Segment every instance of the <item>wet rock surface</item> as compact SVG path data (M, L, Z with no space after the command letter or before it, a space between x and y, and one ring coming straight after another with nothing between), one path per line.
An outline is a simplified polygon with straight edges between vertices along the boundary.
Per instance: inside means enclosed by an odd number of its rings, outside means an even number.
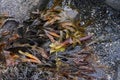
M113 8L119 11L120 11L120 0L107 0L105 1L106 3L107 4Z
M45 8L46 4L50 1L48 0L0 0L0 14L7 14L20 22L21 22L30 18L30 12L35 11L37 10L35 9L41 9L41 10Z
M107 70L106 70L108 77L108 79L106 80L120 80L120 76L119 78L120 72L119 68L120 60L120 20L119 22L120 18L120 12L115 10L119 10L119 3L120 1L118 0L106 0L107 4L111 5L109 6L102 3L95 3L100 5L97 5L99 6L93 4L91 1L89 6L88 4L89 2L84 5L85 7L86 8L81 7L79 8L79 5L81 5L81 0L78 6L77 4L77 0L76 3L75 3L77 7L78 8L81 10L79 11L83 10L82 15L80 16L85 16L80 18L85 19L86 19L86 16L87 18L92 17L92 19L94 19L93 25L88 27L88 31L91 31L89 32L94 33L93 41L95 41L96 42L92 45L96 54L98 55L101 61L101 63L106 65L110 68ZM86 10L83 9L87 8L86 9ZM112 7L114 8L111 8Z

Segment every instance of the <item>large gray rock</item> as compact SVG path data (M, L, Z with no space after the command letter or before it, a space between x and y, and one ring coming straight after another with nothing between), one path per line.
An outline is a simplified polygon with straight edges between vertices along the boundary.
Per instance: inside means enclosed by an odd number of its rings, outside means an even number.
M21 22L24 20L28 19L31 11L34 9L35 10L37 8L41 10L44 9L49 1L50 0L0 0L0 14L8 13L8 14L16 19Z
M113 8L120 11L120 0L106 0L106 4L107 4Z

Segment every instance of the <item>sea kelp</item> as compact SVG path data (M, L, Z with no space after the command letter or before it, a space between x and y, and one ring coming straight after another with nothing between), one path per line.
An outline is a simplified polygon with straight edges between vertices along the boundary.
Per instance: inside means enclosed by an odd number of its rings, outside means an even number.
M75 20L77 19L75 18L80 16L78 16L78 12L76 10L72 10L72 9L68 7L69 8L63 9L57 9L47 10L46 13L42 14L42 16L41 17L46 21L44 25L45 28L49 28L46 30L45 31L46 35L48 36L52 43L51 42L50 48L51 46L51 51L49 52L53 52L64 51L65 49L65 47L69 46L67 45L71 45L75 46L76 44L80 44L82 40L83 41L84 41L91 38L92 35L91 34L89 35L85 34L85 28L87 27L82 27L85 25L81 26L80 23L80 19Z
M0 30L1 30L0 35L1 40L0 41L0 54L2 59L3 59L2 57L4 57L4 60L2 61L6 61L3 63L6 63L7 66L15 65L17 61L17 65L19 61L20 62L31 62L41 64L41 62L38 58L31 54L32 51L30 52L31 51L27 50L29 46L30 48L29 43L27 46L27 43L22 45L22 44L19 43L21 42L19 42L22 36L19 35L17 31L18 31L18 28L16 27L20 26L17 24L19 23L14 20L8 20L6 21L5 21ZM31 50L33 50L34 52L36 49L38 54L42 53L41 54L42 56L46 58L48 58L44 50L45 49L34 47L32 46ZM19 44L17 44L18 42Z
M31 13L32 17L28 20L24 21L24 22L21 26L17 21L13 20L7 20L1 25L0 40L0 55L5 58L3 62L6 63L7 67L10 66L17 66L19 70L18 71L24 66L25 68L24 64L27 65L26 67L34 65L37 67L35 71L39 73L39 79L56 80L78 80L82 78L86 79L87 80L101 79L103 78L93 74L96 72L97 67L96 66L96 62L95 57L91 48L89 45L85 45L87 44L87 40L90 40L93 35L94 34L88 34L86 31L86 27L90 25L92 22L89 18L85 23L81 25L80 22L82 21L80 18L79 14L80 14L77 10L73 9L69 6L64 6L64 8L60 7L59 4L61 4L62 0L54 0L56 1L53 6L49 9L42 12L39 12L39 11ZM15 74L14 76L18 76L15 71L10 69L10 71L8 69L8 72L2 74L4 78L6 78L6 74L7 76L11 70L14 75ZM27 75L31 76L30 73L25 73L23 69L22 69L21 73L22 72ZM74 49L79 45L79 49ZM2 58L0 57L0 59L4 59ZM33 73L31 70L31 74ZM28 68L27 71L29 71Z

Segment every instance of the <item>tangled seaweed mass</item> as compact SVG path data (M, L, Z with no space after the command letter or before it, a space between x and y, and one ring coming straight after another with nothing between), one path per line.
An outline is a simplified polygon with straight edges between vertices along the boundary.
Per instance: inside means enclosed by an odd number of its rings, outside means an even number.
M76 18L79 17L77 10L74 10L68 6L67 5L64 9L60 8L57 8L58 3L56 1L56 5L55 5L50 9L46 10L42 12L35 13L34 11L32 14L31 19L25 21L24 24L20 25L19 24L18 22L14 20L10 20L8 15L0 15L0 58L2 66L10 67L11 68L9 68L7 72L1 72L1 76L2 75L4 79L9 79L12 75L15 79L17 75L14 68L17 67L18 72L25 71L18 68L22 67L21 66L25 67L25 66L29 67L33 65L36 66L35 72L39 73L39 74L38 78L41 80L45 79L50 80L77 80L81 78L88 80L101 79L105 78L103 76L93 75L98 72L96 71L98 67L96 62L97 60L95 55L94 55L91 47L85 45L91 41L89 41L93 35L94 34L90 34L86 33L85 28L91 24L93 20L90 20L86 21L84 25L80 25L80 19ZM33 71L28 72L30 73L26 73L26 76L28 76L28 79L32 79L31 75L36 73ZM8 74L10 75L6 77L7 73ZM78 49L74 49L78 47L80 48ZM12 67L9 66L14 66L14 67Z

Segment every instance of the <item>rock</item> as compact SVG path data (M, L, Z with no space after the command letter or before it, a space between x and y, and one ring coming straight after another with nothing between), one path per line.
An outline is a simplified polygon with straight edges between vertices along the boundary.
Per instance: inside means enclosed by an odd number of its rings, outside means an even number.
M87 27L88 31L86 32L89 32L94 33L93 40L94 41L95 39L96 43L92 45L95 52L98 56L100 60L100 63L106 65L104 66L110 67L104 71L106 71L107 79L102 79L105 80L120 80L120 49L120 20L119 16L120 6L120 0L105 0L106 4L102 4L105 2L98 3L92 2L96 4L94 6L84 2L84 4L81 4L82 1L87 1L85 0L81 0L77 1L75 0L75 3L74 3L77 9L78 8L80 11L80 15L83 20L87 18L88 19L90 18L88 17L89 15L92 20L94 19L95 20L92 25ZM111 6L112 8L108 7ZM117 10L119 11L114 11ZM87 0L89 1L91 0ZM99 5L96 5L97 4ZM107 4L109 5L106 5ZM113 8L115 9L112 9Z
M113 8L119 11L120 11L120 0L107 0L105 1L106 3L107 4Z
M0 14L6 14L6 13L13 17L14 17L14 19L18 20L20 22L25 21L23 20L29 19L30 12L34 9L35 10L37 8L41 10L43 10L46 6L49 1L50 0L0 0Z
M117 80L120 80L120 63L118 64L117 75Z

